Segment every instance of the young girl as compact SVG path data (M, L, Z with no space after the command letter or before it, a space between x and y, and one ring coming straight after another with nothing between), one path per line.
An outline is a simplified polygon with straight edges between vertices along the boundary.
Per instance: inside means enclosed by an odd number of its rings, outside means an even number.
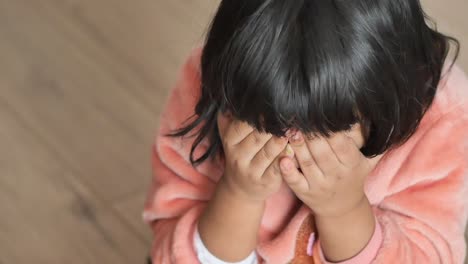
M451 39L428 27L419 0L222 0L202 50L195 51L184 66L181 78L173 90L163 113L153 155L154 177L143 216L154 232L152 263L243 263L294 264L309 263L416 263L463 263L466 247L463 236L467 219L468 103L468 80L458 67L446 61Z

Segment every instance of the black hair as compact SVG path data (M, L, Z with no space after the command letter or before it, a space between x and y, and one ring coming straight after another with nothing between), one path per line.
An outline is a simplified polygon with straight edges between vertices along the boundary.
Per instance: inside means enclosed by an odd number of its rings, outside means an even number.
M361 151L366 157L373 157L405 142L416 130L422 118L434 99L451 42L456 46L454 63L459 53L459 44L457 40L442 34L428 25L430 21L417 0L222 0L207 35L201 58L201 95L189 124L173 132L170 136L176 137L185 136L193 130L196 137L189 157L193 165L199 164L223 150L217 124L217 115L228 111L237 119L245 121L260 131L282 137L287 129L294 128L306 134L312 133L328 137L332 133L346 130L359 121L365 130L365 144ZM194 158L194 151L204 138L209 139L209 146L204 154Z

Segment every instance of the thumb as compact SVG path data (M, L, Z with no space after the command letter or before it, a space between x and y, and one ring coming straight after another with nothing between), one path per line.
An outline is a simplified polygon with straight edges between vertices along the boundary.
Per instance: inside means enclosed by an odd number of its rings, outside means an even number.
M284 180L293 191L297 194L298 192L301 193L306 192L308 189L308 183L306 179L302 174L296 167L294 162L291 158L287 157L285 157L280 160L280 168L282 176Z

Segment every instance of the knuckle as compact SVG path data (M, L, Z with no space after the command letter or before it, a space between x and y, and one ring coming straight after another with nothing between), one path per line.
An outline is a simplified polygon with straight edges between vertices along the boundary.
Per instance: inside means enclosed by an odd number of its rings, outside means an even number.
M231 165L238 170L245 170L243 169L247 166L245 166L245 161L244 161L241 159L237 157L233 157Z
M281 175L281 171L279 167L280 166L274 165L272 167L272 173L275 175Z
M334 179L338 180L340 176L341 177L342 177L340 172L340 168L337 166L332 166L332 164L330 164L329 166L328 164L329 171L328 169L328 174L332 176Z
M330 193L332 190L331 186L330 186L326 184L322 184L318 186L320 192L325 193Z
M295 186L299 186L301 185L301 181L298 179L292 179L294 180L290 180L289 183L290 185Z
M236 168L240 168L241 166L240 167L240 163L239 159L238 159L235 157L233 157L231 162L232 166Z
M303 160L302 165L307 168L311 167L315 165L315 162L313 158L310 158Z
M241 133L241 129L239 125L234 125L233 128L233 130L236 135L240 135Z
M323 146L325 145L319 145L319 146L311 150L312 155L318 159L324 158L326 159L330 154L331 156L331 152L328 151L330 150Z
M228 149L230 145L230 142L228 138L226 137L222 137L221 140L221 142L225 149Z
M258 176L254 173L249 173L247 176L247 177L249 180L250 181L254 183L258 183Z
M290 144L295 147L298 148L304 147L306 144L304 140L300 140L302 141L290 141Z
M251 160L250 161L250 167L253 169L255 169L261 165L261 160L257 157L256 157Z
M338 181L342 181L344 178L342 174L337 174L336 177L337 182Z
M349 141L342 137L340 137L340 139L335 142L333 146L335 150L342 153L346 153L349 149L350 143Z
M254 133L253 136L253 140L254 142L252 143L256 144L260 144L262 142L262 138L261 137L258 133Z
M262 147L260 154L261 152L262 157L267 160L272 160L274 157L273 156L267 148L268 147L264 147L263 149Z

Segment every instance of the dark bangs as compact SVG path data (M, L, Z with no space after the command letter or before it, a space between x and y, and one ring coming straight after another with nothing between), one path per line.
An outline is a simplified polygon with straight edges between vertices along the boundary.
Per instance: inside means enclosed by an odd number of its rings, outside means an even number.
M306 0L287 1L281 0L223 0L220 5L207 37L201 60L201 97L196 107L194 118L190 124L175 132L172 136L182 136L197 128L195 142L192 147L191 160L194 165L214 156L222 148L215 118L220 113L231 112L235 118L246 121L258 130L281 136L290 128L296 128L306 134L313 133L328 137L330 133L346 130L359 121L363 127L366 137L365 146L360 150L368 157L378 155L392 147L402 144L414 133L424 114L433 101L451 39L428 27L419 0L362 0L358 1ZM211 145L202 157L193 157L193 152L199 143L208 136Z
M346 72L345 68L351 69L347 52L341 39L346 37L337 32L338 27L326 30L319 30L327 25L337 24L336 11L332 10L330 5L314 5L312 0L309 4L289 3L285 1L264 1L264 3L250 14L246 12L246 17L238 29L234 31L227 42L216 38L221 32L212 31L213 38L209 38L202 57L202 81L207 90L214 91L213 99L219 102L222 110L230 110L236 118L248 122L259 130L282 136L287 129L293 127L308 133L313 132L327 133L329 131L341 131L358 120L352 111L355 105L353 84L355 76L351 72ZM215 48L219 48L219 53L215 53ZM316 7L324 7L323 11Z

